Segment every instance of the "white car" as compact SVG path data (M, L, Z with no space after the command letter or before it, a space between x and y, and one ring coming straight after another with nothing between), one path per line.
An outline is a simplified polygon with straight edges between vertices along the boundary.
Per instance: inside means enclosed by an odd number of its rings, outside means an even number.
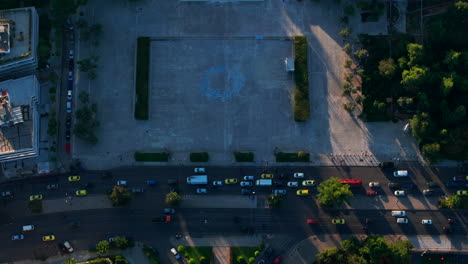
M293 174L293 177L296 178L304 178L304 173L300 172L297 172Z
M72 107L71 102L66 102L67 113L71 113L72 111Z
M67 93L67 100L71 101L72 99L72 90L68 90Z
M433 224L432 223L432 220L428 219L423 219L422 222L422 224L429 225Z
M171 248L170 250L172 254L173 254L176 259L180 259L180 256L175 248Z
M370 188L375 187L380 187L380 183L378 182L371 182L369 183L369 187L372 187Z
M298 182L288 182L287 185L289 187L298 187L299 186Z
M245 186L253 186L253 183L248 181L241 181L240 184L240 186L244 187Z
M285 195L286 194L286 190L273 190L272 193L275 194L281 194Z
M404 217L406 216L406 212L404 211L392 211L392 216L397 217Z
M70 253L74 251L74 249L73 249L68 241L65 241L63 244L68 251L69 253L70 251Z
M394 190L394 195L397 196L405 196L406 195L405 191L401 190L396 190L395 192Z
M253 181L254 180L254 176L244 176L243 179L245 181Z
M127 184L126 180L119 180L118 182L117 180L117 185L120 186L126 186Z
M408 223L408 219L406 218L397 218L397 223L400 224L407 224Z
M222 186L223 184L223 182L221 181L213 181L212 184L214 186Z
M195 168L194 171L196 173L205 173L206 172L205 168Z

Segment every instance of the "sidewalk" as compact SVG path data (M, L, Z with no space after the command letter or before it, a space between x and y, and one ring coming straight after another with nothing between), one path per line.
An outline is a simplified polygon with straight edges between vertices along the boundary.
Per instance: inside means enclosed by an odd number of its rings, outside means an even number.
M112 208L112 203L107 195L94 195L82 197L72 196L71 192L68 197L63 199L43 200L43 213L51 213L68 211L81 210L95 209Z

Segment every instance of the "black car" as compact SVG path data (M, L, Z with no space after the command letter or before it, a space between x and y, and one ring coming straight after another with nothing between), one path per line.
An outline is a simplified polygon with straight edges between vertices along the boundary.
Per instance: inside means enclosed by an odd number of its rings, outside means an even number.
M154 217L152 220L152 222L163 223L167 220L164 219L166 218L162 216L158 217Z
M416 185L415 185L411 183L407 183L409 184L405 184L402 186L403 190L412 190L416 188Z
M69 129L71 128L71 116L67 116L66 121L66 128Z
M74 60L69 60L69 70L72 71L74 70Z
M285 183L281 181L275 181L275 186L280 187L285 186Z
M71 131L68 129L67 128L65 135L65 136L68 141L71 137Z
M393 182L389 183L388 182L388 187L391 189L401 189L400 186L400 184L396 183L391 183Z
M241 194L244 195L248 195L252 194L252 190L248 189L241 189Z

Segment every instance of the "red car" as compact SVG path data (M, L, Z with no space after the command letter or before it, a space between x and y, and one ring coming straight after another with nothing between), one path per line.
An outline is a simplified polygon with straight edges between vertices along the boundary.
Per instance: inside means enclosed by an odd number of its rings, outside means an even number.
M282 256L278 256L273 260L272 264L280 264L282 260Z
M65 149L66 153L70 153L71 149L70 143L66 143L65 145Z
M373 196L377 195L377 192L373 190L368 190L367 192L366 190L366 195L369 196Z
M318 219L307 219L307 224L318 224Z
M165 215L165 223L170 223L171 221L171 215Z

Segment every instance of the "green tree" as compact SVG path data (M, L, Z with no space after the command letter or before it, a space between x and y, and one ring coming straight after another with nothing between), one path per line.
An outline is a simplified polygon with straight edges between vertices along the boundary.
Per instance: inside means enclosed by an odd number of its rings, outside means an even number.
M354 51L354 55L356 58L357 59L362 62L363 60L369 56L369 54L367 50L365 49L360 49L355 52Z
M378 67L380 75L389 79L393 77L395 73L397 67L393 59L392 58L388 58L380 61Z
M423 153L427 160L431 163L432 163L436 161L440 158L440 144L438 143L430 143L432 144L427 144L423 145L422 150Z
M408 90L413 92L418 91L427 79L428 72L428 68L424 67L420 67L414 66L408 70L404 70L402 73L402 78L401 82L405 87Z
M442 78L442 82L441 86L442 92L444 96L448 96L452 90L454 85L454 81L452 76L448 76L450 77L444 77Z
M105 240L101 241L96 244L96 253L100 255L103 255L108 253L110 248L109 242Z
M177 251L181 254L184 254L186 250L186 247L182 245L180 245L177 247Z
M462 54L461 52L457 52L453 50L448 51L443 62L448 66L449 70L453 71L454 70L460 65L462 58Z
M79 66L79 70L82 72L88 72L92 70L97 68L97 62L99 59L99 57L95 56L90 58L89 58L78 61L77 63Z
M361 242L354 236L349 239L345 240L341 243L342 245L343 250L347 252L349 254L355 254L359 253L359 249L361 246Z
M356 107L356 103L352 102L348 102L343 104L343 108L348 112L350 113L354 112L354 111Z
M329 248L316 255L316 258L315 263L318 264L333 264L344 263L348 263L347 260L348 256L346 255L345 251L337 248Z
M131 197L130 192L125 187L119 186L114 186L111 195L110 193L110 198L113 204L113 206L119 206L127 204L129 201L130 203Z
M361 255L371 263L379 263L383 256L389 255L388 254L389 248L384 238L382 238L382 237L375 235L367 237L364 241L360 249L359 250Z
M53 24L57 27L61 27L66 20L68 16L75 14L77 9L80 5L74 0L51 0L51 14L53 18Z
M346 43L342 48L342 49L345 53L350 54L352 50L351 45L348 43Z
M409 59L408 65L411 67L411 66L420 65L420 64L424 58L424 50L422 45L417 44L413 43L409 43L407 46L408 55Z
M347 28L342 29L339 33L340 35L341 36L346 39L347 38L351 35L351 29Z
M434 131L434 125L428 113L424 113L414 115L412 119L411 118L409 123L411 127L412 133L413 136L420 142L422 142L423 138L426 138L430 136Z
M237 262L240 264L247 264L247 262L245 256L242 255L237 257Z
M280 205L282 201L283 197L281 194L270 194L268 198L268 203L270 207L274 208L278 208Z
M391 250L392 259L391 263L411 263L411 250L413 246L409 240L400 240L392 244L389 244L390 252Z
M89 94L87 92L83 91L81 91L78 96L79 100L82 104L88 104L89 102Z
M335 205L338 205L344 202L349 200L354 194L349 190L349 185L341 184L337 178L331 178L319 184L318 189L319 194L318 195L319 203L324 206L331 207Z
M124 256L120 255L116 255L115 258L115 262L113 263L118 264L129 264L128 260L126 260Z
M398 66L402 69L407 69L408 67L408 59L405 57L400 57L398 60Z
M166 197L165 201L167 205L172 206L176 206L180 203L182 199L181 195L176 192L171 192L167 194Z
M461 199L459 195L451 195L449 196L443 200L440 201L439 208L446 208L453 209L460 208L461 204Z
M344 67L350 69L352 67L353 61L350 59L346 59L344 65Z
M126 238L125 236L119 236L115 238L115 246L120 249L125 249L129 247L130 247L130 243Z
M48 128L47 132L49 136L53 136L57 134L57 121L54 116L53 118L50 118L48 122Z
M65 260L63 264L76 264L77 263L74 258L70 258L70 259Z
M412 107L414 102L413 98L409 97L402 97L398 98L397 102L399 106L405 109L408 109Z

